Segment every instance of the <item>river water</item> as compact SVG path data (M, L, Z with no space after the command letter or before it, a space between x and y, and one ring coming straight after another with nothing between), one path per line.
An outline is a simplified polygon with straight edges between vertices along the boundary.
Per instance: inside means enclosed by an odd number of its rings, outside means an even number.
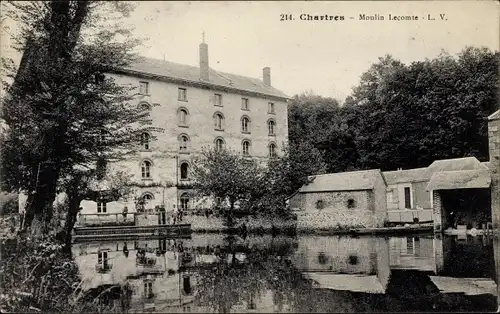
M467 311L496 312L499 306L498 271L499 243L490 237L454 237L426 235L401 237L302 236L294 237L250 236L244 237L215 234L194 234L188 239L150 239L146 240L82 243L74 244L73 252L83 280L82 288L91 296L99 296L103 304L113 305L121 311L130 313L148 311L165 313L174 312L350 312Z

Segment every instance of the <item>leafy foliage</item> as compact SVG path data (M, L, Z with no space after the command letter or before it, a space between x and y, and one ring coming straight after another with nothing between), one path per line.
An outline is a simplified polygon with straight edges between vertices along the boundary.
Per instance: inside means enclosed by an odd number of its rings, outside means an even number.
M106 307L99 307L97 300L84 300L85 294L80 288L81 280L80 280L76 263L64 253L63 248L52 238L47 237L37 238L19 238L2 239L2 262L0 266L0 284L3 289L0 299L0 311L5 312L86 312L108 312L113 309Z
M248 201L255 192L255 190L261 188L262 175L263 171L254 159L244 156L226 149L219 150L204 150L194 163L192 171L194 182L194 187L199 196L210 196L214 198L220 198L228 201L231 209L233 209L236 202L243 202Z
M1 191L0 194L0 215L4 215L18 212L18 194Z
M286 208L285 203L289 196L296 192L302 185L306 183L308 175L321 174L326 171L326 165L323 161L323 155L319 150L309 143L304 142L295 146L285 147L283 156L278 157L270 160L264 175L264 184L260 189L262 192L259 201L259 205L263 208L265 212L274 212L281 214Z
M129 64L137 58L132 52L138 41L131 38L128 31L106 20L107 27L103 29L103 9L110 6L112 10L120 9L120 13L128 13L128 7L98 1L34 2L21 3L13 2L7 15L20 24L20 32L16 38L17 49L24 54L18 70L6 61L9 78L14 82L2 81L9 93L3 103L2 116L9 128L3 141L2 160L3 186L13 190L20 189L28 193L27 212L28 223L35 215L40 219L50 220L52 213L52 205L60 180L74 180L81 177L81 169L95 169L101 161L118 160L134 148L140 133L149 128L140 123L146 119L147 113L128 102L133 98L132 88L119 85L110 77L104 77L105 73Z
M498 83L500 54L484 48L466 47L456 58L445 53L434 59L404 64L390 55L381 58L361 76L361 80L340 108L335 100L310 94L296 95L289 105L290 145L307 142L323 152L328 172L336 172L374 168L386 169L426 167L435 160L473 156L487 161L488 153L486 117L498 109Z
M204 151L201 157L194 162L193 172L194 186L200 196L209 196L216 198L227 199L232 210L236 201L240 202L240 207L249 211L270 214L286 215L286 199L305 183L307 176L324 172L325 166L323 162L321 153L309 143L301 143L298 147L285 148L283 156L270 159L266 164L261 165L254 159L226 150L216 151L212 150Z

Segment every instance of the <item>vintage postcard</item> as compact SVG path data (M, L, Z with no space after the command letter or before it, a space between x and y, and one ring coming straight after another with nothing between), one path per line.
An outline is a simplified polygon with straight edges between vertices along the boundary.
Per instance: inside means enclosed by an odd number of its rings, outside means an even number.
M464 312L500 312L500 2L492 1L53 1L5 1L0 4L1 101L0 106L0 313L26 312L171 313Z

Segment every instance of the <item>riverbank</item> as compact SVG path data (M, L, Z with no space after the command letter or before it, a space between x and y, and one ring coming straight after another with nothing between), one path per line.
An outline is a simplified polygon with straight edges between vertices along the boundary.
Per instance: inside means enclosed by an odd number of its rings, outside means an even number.
M338 235L381 234L401 234L420 233L425 232L429 233L433 231L433 224L416 224L403 226L372 228L366 228L363 226L351 225L346 222L343 225L336 221L330 221L324 222L319 226L306 222L301 219L284 219L280 217L254 216L248 216L241 218L236 218L232 226L228 226L222 218L218 217L192 216L186 216L182 222L191 224L191 230L195 233L223 233L234 234L238 233L261 234L281 234L290 235L294 234L313 235Z

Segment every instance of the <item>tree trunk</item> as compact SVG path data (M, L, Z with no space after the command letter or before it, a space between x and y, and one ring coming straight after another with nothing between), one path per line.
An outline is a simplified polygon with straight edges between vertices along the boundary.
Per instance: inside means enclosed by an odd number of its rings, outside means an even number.
M72 231L76 222L76 218L78 214L79 208L82 198L73 195L73 196L68 195L68 211L66 215L65 224L63 234L64 232L64 238L65 250L69 250L71 246L72 235Z
M56 195L56 187L59 175L59 169L54 169L55 167L45 164L45 166L38 171L38 174L35 180L34 189L35 192L30 195L26 204L25 207L26 214L24 224L24 231L32 226L33 220L35 219L42 223L42 228L37 227L38 231L44 234L48 233L48 228L53 216L53 205Z
M230 207L229 211L227 215L227 223L229 227L232 227L234 224L233 213L235 200L231 198L229 198Z

